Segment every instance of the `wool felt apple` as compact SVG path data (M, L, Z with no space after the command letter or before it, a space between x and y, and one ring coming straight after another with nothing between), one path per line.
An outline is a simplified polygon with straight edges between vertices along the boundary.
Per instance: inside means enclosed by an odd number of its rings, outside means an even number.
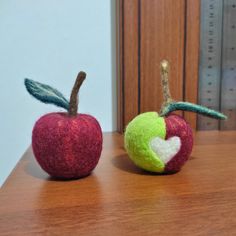
M159 173L177 173L188 159L191 153L193 145L193 136L191 127L182 117L171 112L178 110L192 111L197 113L217 119L226 119L227 117L223 114L214 110L199 105L186 102L177 102L171 99L168 82L169 64L166 60L161 62L161 73L162 83L164 102L159 113L159 115L156 111L143 113L135 117L127 126L125 132L125 147L130 158L137 166L147 171Z
M71 93L70 102L57 90L49 86L29 79L25 79L25 85L28 92L37 99L45 103L50 103L63 108L67 110L67 112L55 112L44 115L35 123L32 134L32 145L34 156L43 170L53 177L67 179L75 179L89 175L91 171L95 168L99 160L101 154L103 141L101 128L97 120L92 115L77 113L78 105L78 92L86 76L85 72L80 72L78 75Z

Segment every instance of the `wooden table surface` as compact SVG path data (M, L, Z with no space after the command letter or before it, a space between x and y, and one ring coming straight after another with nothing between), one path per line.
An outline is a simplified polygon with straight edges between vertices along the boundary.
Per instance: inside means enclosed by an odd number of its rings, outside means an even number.
M123 138L120 134L114 133L104 134L104 148L101 159L93 174L83 179L71 181L57 181L49 178L47 174L42 171L34 160L31 149L28 150L0 190L0 235L123 235L225 235L230 236L236 235L236 132L215 132L199 132L195 134L195 145L190 159L179 173L171 175L151 175L135 167L129 159L123 148Z

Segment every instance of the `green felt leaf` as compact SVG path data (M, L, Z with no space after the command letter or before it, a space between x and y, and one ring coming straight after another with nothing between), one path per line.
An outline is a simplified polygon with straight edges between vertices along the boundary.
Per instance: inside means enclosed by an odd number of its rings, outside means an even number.
M59 107L61 107L67 110L69 109L69 103L67 99L57 90L48 85L43 84L30 79L25 79L25 86L28 92L34 97L44 103L51 104L53 104Z
M179 110L188 111L198 113L202 115L210 117L216 119L224 120L227 119L227 115L226 117L223 113L221 113L212 109L207 108L207 107L191 103L187 102L172 102L165 107L161 115L161 116L165 116L174 111Z

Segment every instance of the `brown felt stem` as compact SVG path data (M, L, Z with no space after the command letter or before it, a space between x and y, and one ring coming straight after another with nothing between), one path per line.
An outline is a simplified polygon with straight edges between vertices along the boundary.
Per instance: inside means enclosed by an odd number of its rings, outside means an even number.
M163 103L161 109L160 114L162 114L163 109L170 103L173 101L170 93L169 86L169 80L168 82L169 72L170 68L169 63L167 60L163 60L160 65L161 79L163 95Z
M78 93L81 86L86 77L86 73L82 71L80 72L79 73L77 77L71 93L69 106L69 110L68 112L70 116L75 116L77 115L78 107Z

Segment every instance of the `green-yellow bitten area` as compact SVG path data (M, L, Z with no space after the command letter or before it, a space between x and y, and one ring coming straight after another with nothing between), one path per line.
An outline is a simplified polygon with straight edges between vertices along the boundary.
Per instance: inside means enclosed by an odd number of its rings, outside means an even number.
M125 133L125 147L132 161L138 166L143 169L148 171L161 173L164 172L165 164L150 147L150 141L155 137L159 137L165 140L166 134L166 127L164 118L159 116L157 112L147 112L141 114L136 117L130 122L126 128Z

